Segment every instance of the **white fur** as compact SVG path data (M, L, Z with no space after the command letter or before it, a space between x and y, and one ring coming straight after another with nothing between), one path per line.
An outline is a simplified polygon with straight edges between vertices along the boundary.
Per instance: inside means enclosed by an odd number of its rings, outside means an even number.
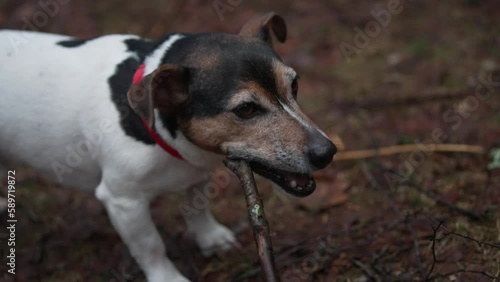
M146 75L152 73L161 62L161 60L172 44L173 43L184 36L175 34L168 39L159 46L145 61L145 71L144 75Z
M112 223L145 273L148 281L187 281L165 255L165 247L151 218L149 210L149 200L160 193L183 190L201 185L207 181L207 173L219 159L191 144L181 133L173 140L157 119L156 128L165 141L179 151L186 161L181 161L169 155L158 146L146 145L125 134L119 124L119 113L112 101L108 80L113 74L118 64L134 55L127 50L124 40L138 37L130 35L111 35L92 40L78 47L70 48L60 46L55 43L71 38L64 36L31 32L29 42L20 46L12 46L10 38L21 35L19 31L1 30L0 38L0 156L26 163L44 175L64 185L94 192L106 207ZM226 248L236 242L234 235L214 219L205 207L199 213L188 218L188 227L194 232L200 247L205 252L216 247ZM173 36L145 61L147 73L153 71L159 64L164 53L179 36Z
M287 113L306 129L315 130L316 130L321 133L324 137L328 138L328 136L321 130L317 127L316 126L312 126L310 122L308 122L301 117L300 115L285 104L284 104L280 102L281 105Z

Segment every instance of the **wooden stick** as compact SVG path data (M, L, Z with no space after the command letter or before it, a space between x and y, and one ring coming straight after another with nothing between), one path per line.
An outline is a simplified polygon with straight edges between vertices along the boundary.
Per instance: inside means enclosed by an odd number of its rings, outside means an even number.
M280 282L279 278L276 272L271 240L269 233L269 226L264 211L262 199L257 190L253 174L249 166L245 161L225 159L224 163L228 168L234 172L239 179L243 188L247 204L248 217L253 230L254 239L256 243L258 253L264 281L269 282Z
M471 145L457 144L410 144L406 145L398 145L373 149L360 150L348 151L344 151L338 152L334 158L334 160L348 160L357 159L370 158L378 156L384 156L396 154L400 153L417 152L458 152L467 153L484 154L485 150L482 146Z

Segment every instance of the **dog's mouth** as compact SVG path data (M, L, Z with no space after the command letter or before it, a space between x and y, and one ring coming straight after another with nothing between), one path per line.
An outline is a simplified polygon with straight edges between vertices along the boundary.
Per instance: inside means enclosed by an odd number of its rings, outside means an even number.
M294 196L299 197L304 197L309 195L315 190L316 184L312 175L308 174L294 173L272 168L266 166L260 163L254 162L249 162L250 166L253 171L258 174L269 179L280 186L284 191Z

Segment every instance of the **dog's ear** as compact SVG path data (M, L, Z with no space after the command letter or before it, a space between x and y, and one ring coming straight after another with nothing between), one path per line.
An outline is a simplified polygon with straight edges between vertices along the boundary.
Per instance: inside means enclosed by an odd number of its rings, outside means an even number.
M242 28L239 34L240 35L257 37L266 42L272 45L272 37L271 32L279 42L285 42L287 35L287 29L286 24L284 20L281 16L277 15L274 12L270 12L265 14L257 16L248 21Z
M158 108L170 114L175 115L180 108L188 99L188 92L187 88L188 80L188 70L179 66L166 64L161 66L155 71L141 79L137 84L132 86L127 95L130 106L139 116L145 120L152 129L154 126L154 108Z

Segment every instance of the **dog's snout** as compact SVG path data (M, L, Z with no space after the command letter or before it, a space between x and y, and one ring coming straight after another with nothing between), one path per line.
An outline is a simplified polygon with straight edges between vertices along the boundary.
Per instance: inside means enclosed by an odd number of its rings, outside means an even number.
M308 148L308 152L311 164L316 168L321 169L327 166L332 160L334 155L337 151L336 146L327 138L318 132L314 132L316 133L311 134L309 141Z

